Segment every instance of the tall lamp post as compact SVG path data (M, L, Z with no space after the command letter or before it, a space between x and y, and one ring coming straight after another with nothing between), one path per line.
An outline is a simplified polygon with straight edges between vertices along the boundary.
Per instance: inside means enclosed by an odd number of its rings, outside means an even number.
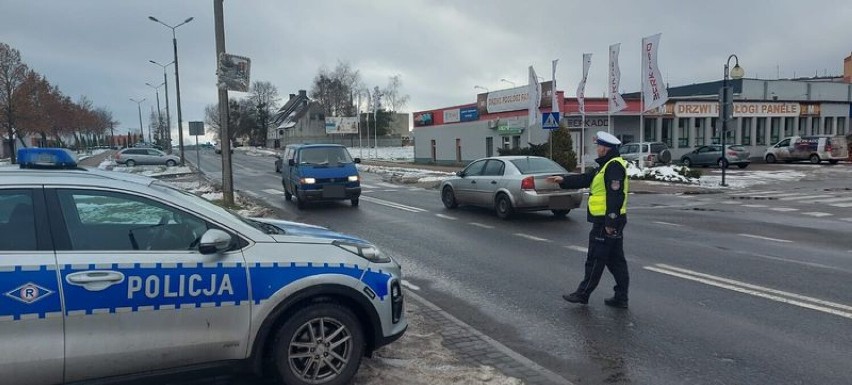
M511 84L513 88L516 87L516 83L507 79L503 78L500 79L501 82L505 82Z
M732 119L733 115L733 93L728 81L729 77L735 79L741 79L744 75L744 70L738 65L738 57L732 53L728 58L724 68L723 86L719 93L720 103L720 120L722 121L721 140L721 144L722 160L720 160L720 166L722 170L721 186L727 186L726 181L726 169L728 165L727 157L726 138L728 130L728 121ZM735 64L733 68L729 68L731 59L735 59Z
M481 89L485 91L486 93L490 92L488 88L477 85L474 85L474 89Z
M155 86L147 82L145 84L151 88L155 89L157 106L157 114L158 118L157 131L158 138L162 140L163 138L163 122L162 118L160 105L159 100L159 87L163 86L166 83L162 83L156 86ZM154 141L150 136L150 131L149 134L149 140Z
M152 60L148 61L163 68L163 76L165 88L166 117L166 144L168 149L171 150L172 146L171 141L171 129L170 112L169 105L168 86L166 70L166 67L174 63L174 61L164 65Z
M142 123L141 108L141 103L143 103L146 99L144 98L140 100L135 100L137 99L130 98L129 100L133 101L133 102L137 103L138 112L139 116L139 120L140 134L144 142L144 132ZM130 144L128 144L129 148Z
M185 165L185 160L183 138L182 120L180 96L179 67L176 35L175 32L176 28L188 23L193 20L193 16L188 18L180 24L173 26L164 23L153 16L148 16L149 20L156 22L163 25L172 30L173 36L173 48L174 56L175 76L176 98L178 121L178 130L181 165Z

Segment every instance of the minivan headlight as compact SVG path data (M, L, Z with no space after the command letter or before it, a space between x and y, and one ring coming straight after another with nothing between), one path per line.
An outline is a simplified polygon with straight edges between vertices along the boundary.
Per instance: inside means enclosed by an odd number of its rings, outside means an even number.
M357 175L351 175L353 176L349 176L348 179L349 182L355 182L359 181L359 176Z
M391 259L380 251L379 249L372 245L359 243L355 243L343 241L334 241L333 244L349 252L359 256L371 262L378 263L386 263L391 262Z
M316 179L314 178L302 178L300 182L302 183L300 184L314 184L316 183Z

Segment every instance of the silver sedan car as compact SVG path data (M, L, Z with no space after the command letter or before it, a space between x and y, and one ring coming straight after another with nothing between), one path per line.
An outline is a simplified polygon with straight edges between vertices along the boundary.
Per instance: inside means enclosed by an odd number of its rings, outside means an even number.
M548 176L569 174L564 168L550 159L534 156L500 156L476 160L470 163L463 171L459 171L456 176L443 181L441 185L441 196L443 204L449 209L455 208L460 205L468 205L493 208L501 219L508 219L515 211L530 211L551 210L556 217L564 217L573 209L579 207L582 201L582 194L576 190L562 190L559 185L546 180Z
M127 148L119 151L115 156L116 163L123 164L128 167L132 167L136 165L164 165L172 167L180 163L180 158L174 155L169 155L157 149L151 148Z

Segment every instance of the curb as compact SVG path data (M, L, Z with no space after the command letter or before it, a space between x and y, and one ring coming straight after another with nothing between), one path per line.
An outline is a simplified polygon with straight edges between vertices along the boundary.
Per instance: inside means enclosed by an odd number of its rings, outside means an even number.
M479 331L443 310L438 306L405 288L406 295L424 308L424 316L443 324L440 333L444 340L444 345L460 355L463 361L475 364L491 366L510 376L523 380L525 384L558 385L574 385L572 382L532 361Z

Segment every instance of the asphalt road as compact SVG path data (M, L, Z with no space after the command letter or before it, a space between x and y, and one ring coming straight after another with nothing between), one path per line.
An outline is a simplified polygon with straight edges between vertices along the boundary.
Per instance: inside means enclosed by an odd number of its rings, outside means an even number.
M680 195L632 195L625 244L631 275L630 310L606 308L602 299L611 295L612 279L607 272L587 307L565 303L559 296L573 290L581 279L589 228L582 210L571 211L567 219L556 219L545 213L522 214L509 221L499 220L491 211L471 208L444 209L437 191L384 183L377 175L365 174L361 207L353 208L346 202L314 205L299 211L294 203L284 201L279 175L274 173L273 157L249 157L237 151L234 156L235 188L279 208L287 219L322 225L370 240L402 262L409 288L491 337L575 383L708 384L847 384L852 382L852 290L852 206L849 192L850 166L790 166L808 175L800 181L765 185L729 193L696 196ZM201 169L215 174L220 168L221 158L209 150L201 155Z

